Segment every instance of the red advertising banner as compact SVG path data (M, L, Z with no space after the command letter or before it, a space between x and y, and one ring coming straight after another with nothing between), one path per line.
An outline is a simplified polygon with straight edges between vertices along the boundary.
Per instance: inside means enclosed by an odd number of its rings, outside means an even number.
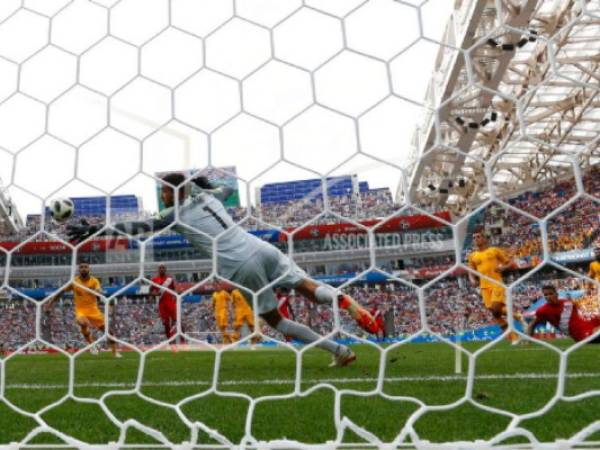
M404 232L414 230L445 227L444 223L426 215L406 216L395 217L388 220L366 220L357 222L366 227L372 227L377 226L374 233ZM353 223L345 223L307 226L299 229L294 235L294 240L309 239L322 239L329 234L365 234L365 230ZM99 252L111 250L116 251L124 251L132 248L132 244L125 238L113 238L109 239L96 239L86 243L79 249L79 253ZM66 245L58 241L39 241L37 242L28 242L17 250L16 254L45 254L70 253L71 249ZM21 244L17 242L0 242L0 248L10 251ZM434 216L446 221L450 222L450 215L448 211L434 214ZM281 233L279 237L280 242L286 241L286 233ZM286 232L291 233L295 228L287 228Z
M17 249L16 254L45 254L70 253L71 249L66 245L58 241L39 241L37 242L28 242ZM87 242L79 248L79 253L86 253L113 250L127 250L129 247L127 238L119 238L117 239L98 239ZM8 251L17 247L21 243L15 242L2 242L0 247Z
M438 221L431 217L426 215L419 215L417 216L405 216L395 217L388 220L366 220L357 222L366 227L373 227L380 224L373 232L377 233L404 232L414 230L445 227L446 225L442 221ZM364 229L352 223L346 223L319 225L310 225L299 229L294 235L294 240L305 239L321 239L330 234L363 234L367 232ZM448 222L451 220L449 212L443 212L433 215ZM280 237L280 241L285 241L288 239L283 232ZM294 231L294 228L286 228L287 233Z

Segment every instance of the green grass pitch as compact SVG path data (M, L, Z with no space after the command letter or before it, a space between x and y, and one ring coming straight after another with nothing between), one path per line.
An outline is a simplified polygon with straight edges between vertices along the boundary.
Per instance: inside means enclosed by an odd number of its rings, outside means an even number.
M557 391L558 354L538 345L514 348L502 341L477 359L473 398L483 404L519 414L534 412L545 405ZM378 374L380 353L369 345L354 346L359 359L348 368L328 368L329 356L321 350L311 350L304 354L301 373L303 390L324 381L347 392L341 398L342 414L388 443L395 438L417 406L411 402L386 399L378 395L362 396L354 394L375 390ZM119 420L134 419L163 433L173 443L190 440L189 430L172 409L155 404L125 392L132 388L140 370L140 357L132 352L117 361L108 354L84 354L75 360L74 396L97 399L111 391L104 403ZM466 386L466 359L462 376L454 376L454 350L445 344L406 344L390 352L387 358L383 391L388 395L415 397L429 405L445 405L464 397ZM322 388L305 397L282 400L270 400L257 403L251 426L253 436L259 440L288 439L315 444L335 439L333 389ZM218 379L219 391L240 393L255 398L293 393L296 365L294 352L278 349L223 351ZM215 354L209 351L171 352L150 353L145 364L141 392L150 398L171 404L208 390L213 378ZM5 399L27 412L35 412L67 395L68 359L60 355L18 355L4 363ZM464 440L489 439L506 428L510 418L487 412L467 402L449 411L427 412L414 425L421 438L435 442ZM43 414L43 419L58 430L89 443L101 444L117 440L120 432L105 416L98 405L68 400ZM211 394L185 404L181 410L190 421L201 421L237 444L243 437L249 405L248 399ZM522 425L542 441L568 438L600 417L600 396L574 402L559 401L545 416L524 421ZM569 358L565 394L569 396L600 388L600 347L591 345L579 349ZM35 425L34 421L11 410L4 401L0 401L0 444L20 441ZM157 443L146 435L134 430L127 434L127 442L133 444ZM35 444L59 443L52 435L36 437ZM360 442L360 438L349 431L343 438L348 442ZM484 344L472 343L464 347L472 351ZM215 443L206 435L201 435L202 443ZM558 345L565 349L571 341L559 341Z

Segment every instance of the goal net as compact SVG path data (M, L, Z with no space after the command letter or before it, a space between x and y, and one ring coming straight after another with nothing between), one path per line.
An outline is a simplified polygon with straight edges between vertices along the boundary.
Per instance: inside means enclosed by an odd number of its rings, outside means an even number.
M600 216L599 123L600 117L600 0L1 0L0 13L0 449L35 448L246 448L250 449L421 448L589 448L600 446ZM242 229L285 254L257 288L240 271L263 272L268 261L222 244ZM191 203L207 196L224 204L202 209L219 233L198 230L189 214ZM315 294L299 285L295 264L326 293ZM174 190L165 175L183 174L185 181ZM296 322L303 331L275 324Z

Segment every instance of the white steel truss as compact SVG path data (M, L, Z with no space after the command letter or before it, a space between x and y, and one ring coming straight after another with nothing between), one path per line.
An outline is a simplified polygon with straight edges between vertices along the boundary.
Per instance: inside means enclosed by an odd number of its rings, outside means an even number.
M553 179L573 176L573 162L584 169L598 162L600 135L600 0L477 0L465 5L459 0L446 32L426 101L431 110L438 108L437 115L432 113L415 135L415 162L409 188L412 200L439 207L447 204L455 212L463 214L471 207L486 199L488 195L488 177L497 195L504 196Z

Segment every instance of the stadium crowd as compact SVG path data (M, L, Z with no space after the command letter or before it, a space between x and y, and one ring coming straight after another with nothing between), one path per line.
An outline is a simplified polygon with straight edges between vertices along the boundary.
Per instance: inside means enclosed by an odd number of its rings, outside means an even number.
M514 257L531 257L542 253L539 224L526 216L493 204L471 220L473 224L483 225L491 231L491 244L515 249ZM248 214L248 208L227 208L235 221L243 220L242 226L249 230L264 229L272 225L283 228L299 227L307 223L314 224L341 223L346 219L329 214L325 214L314 221L310 222L325 210L322 197L314 199L281 203L270 203L250 208L250 214L257 219L244 219ZM581 198L548 220L549 243L551 251L556 252L585 248L593 238L600 225L600 216L597 203L587 198ZM331 211L351 221L387 217L398 212L401 205L395 203L389 190L382 189L356 194L328 197L328 203ZM576 188L572 180L566 180L537 191L529 191L507 200L511 205L536 217L544 217L561 206L576 194ZM5 241L24 240L40 231L40 216L30 216L26 229L17 235L0 236ZM593 195L600 192L600 168L594 168L583 176L583 184L586 192ZM59 224L49 220L45 221L44 230L63 238L67 226L79 221L80 217L73 217L69 222ZM123 221L149 217L150 213L141 213L137 216L114 213L111 221ZM103 216L85 217L92 225L106 221ZM48 240L48 235L38 235L35 240ZM410 210L404 210L405 215L415 214ZM467 242L466 251L471 248Z
M426 290L425 304L428 323L432 331L444 334L465 328L472 329L492 323L489 315L483 310L478 292L463 276L441 280ZM386 328L392 337L416 333L421 329L418 298L412 288L396 283L386 283L379 285L352 285L347 291L362 304L374 311L380 311L386 322ZM484 224L490 235L490 244L512 249L516 258L532 258L541 254L539 224L523 215L493 205L471 221L470 228ZM583 197L548 220L550 251L564 251L588 247L597 236L600 223L598 203ZM113 332L120 339L138 345L152 345L164 339L154 300L142 298L119 298L113 313ZM34 330L35 304L14 299L0 301L0 344L13 349L32 341ZM329 200L331 211L355 220L388 216L399 210L388 191L380 190L358 195L334 197ZM527 192L507 200L511 205L538 217L544 217L562 205L577 192L573 182L564 181L535 192ZM282 227L296 227L312 219L323 211L323 200L317 199L311 202L261 205L256 211L259 220ZM81 345L80 333L74 322L73 309L65 299L60 308L55 308L55 314L44 320L43 332L51 343L61 346ZM210 302L205 299L198 303L184 303L183 326L190 335L209 340L219 340ZM323 334L331 332L333 320L332 311L297 296L291 306L293 317ZM579 289L577 280L558 273L549 275L545 272L520 284L513 299L517 308L525 308L540 295L539 288L541 281L553 280L562 289ZM400 260L379 261L378 268L391 273L422 269L447 268L455 263L452 255L406 257ZM600 169L594 168L583 177L585 191L595 196L600 190ZM367 263L339 264L333 273L361 272L367 268ZM343 329L350 333L361 334L352 320L342 310L341 321ZM68 223L59 225L47 220L47 230L59 235L63 234ZM316 266L311 274L333 274L330 267ZM32 220L26 233L32 234L39 230L39 221ZM244 207L230 210L235 218L243 217L247 211ZM318 223L329 223L340 219L326 214ZM265 228L260 221L247 221L247 227ZM91 223L100 223L105 218L96 216L85 218ZM129 220L137 217L122 215L112 220ZM468 238L464 254L469 253L471 244ZM12 235L11 239L21 239L25 237ZM265 329L266 334L274 333Z
M227 211L237 223L241 221L242 227L248 230L264 229L272 225L282 228L293 228L301 226L310 221L324 211L324 203L322 198L314 198L305 200L264 204L259 207L251 206L249 214L248 208L242 207L228 207ZM361 220L387 217L397 212L400 207L393 200L389 189L370 191L356 195L332 196L328 198L329 207L332 212L344 217L342 218L327 213L311 224L318 224L341 223L347 220L357 221ZM0 239L5 241L24 240L41 230L41 219L39 215L33 215L28 217L26 228L18 234L2 235ZM75 216L66 222L58 223L47 217L44 224L44 231L60 237L65 237L67 226L78 223L82 217ZM137 216L130 213L112 213L111 222L115 222L150 218L151 214L147 212L140 212ZM84 217L88 222L93 225L105 222L107 217L95 215ZM35 240L48 240L48 236L40 235ZM244 220L250 213L252 218ZM407 210L406 215L414 214Z
M389 189L369 191L364 193L328 197L328 207L331 212L353 221L388 217L397 212L401 206L395 203ZM273 203L263 204L257 211L259 219L265 222L282 228L295 227L300 227L315 218L325 210L325 205L323 199L319 197L314 199L281 203ZM309 224L313 225L345 222L344 220L336 216L327 213Z
M539 223L525 215L494 204L472 219L470 227L471 231L482 224L489 232L490 244L510 249L513 256L520 258L534 258L543 254ZM584 196L578 198L568 205L548 218L547 224L549 248L551 252L563 252L588 248L597 237L600 226L600 203ZM544 218L562 206L576 195L577 189L573 180L558 182L538 191L528 191L508 200L509 204L539 219ZM600 191L600 168L594 166L583 178L583 185L586 193L597 196ZM471 243L469 239L465 246L465 254L471 250Z
M442 278L424 291L424 301L427 325L432 332L444 335L450 335L461 331L474 330L494 323L492 317L483 307L479 291L468 283L467 276ZM421 331L422 325L420 318L418 297L415 289L396 282L388 282L376 284L355 284L344 290L373 313L379 311L385 324L386 338L403 338ZM164 341L164 330L157 311L156 300L150 297L137 296L133 297L119 297L115 303L109 307L110 332L119 339L131 345L142 347L152 346ZM34 340L36 305L32 302L18 299L0 302L0 341L3 349L13 351ZM41 337L49 343L62 348L81 348L83 344L75 319L72 301L65 297L48 317L42 311ZM552 282L560 291L577 291L585 288L582 280L556 270L550 270L538 273L516 286L513 292L513 305L517 311L525 311L541 298L541 285ZM210 296L205 294L199 302L182 302L182 326L188 336L196 340L219 344L221 338L216 324ZM307 325L322 335L330 333L334 326L333 310L328 307L316 305L301 296L292 296L290 300L290 312L293 319ZM346 334L366 337L346 312L342 310L340 316L341 338ZM264 325L261 332L266 336L281 340L283 336ZM516 272L505 279L510 284L518 276Z

